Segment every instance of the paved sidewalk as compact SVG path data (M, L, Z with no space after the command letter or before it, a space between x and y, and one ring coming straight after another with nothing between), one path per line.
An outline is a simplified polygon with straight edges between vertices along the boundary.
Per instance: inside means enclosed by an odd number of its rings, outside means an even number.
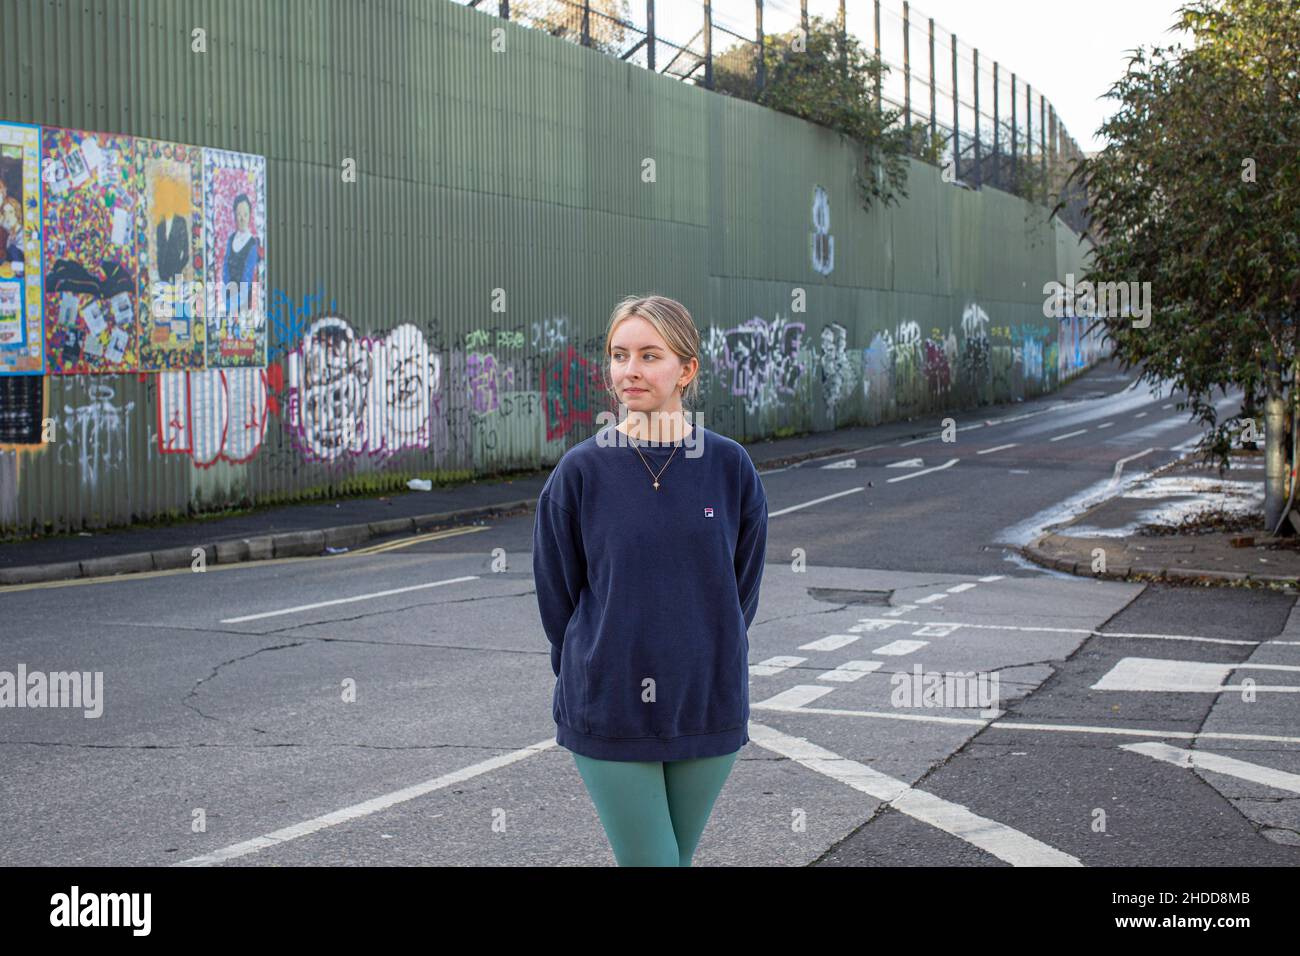
M207 564L326 554L326 548L355 548L376 540L532 510L551 468L495 479L487 478L424 492L399 492L377 497L358 497L267 507L231 516L200 518L173 523L0 542L0 586L186 568L195 561L195 548L202 548ZM1016 402L945 413L871 427L859 427L745 444L759 469L774 468L813 458L937 433L942 417L952 416L961 428L974 423L1026 414L1097 394L1099 384L1088 379L1116 375L1116 366L1104 362L1051 395L1028 403Z
M1295 538L1274 538L1262 530L1263 478L1262 453L1233 455L1233 467L1220 476L1216 467L1203 465L1194 454L1170 465L1039 537L1021 550L1026 557L1039 564L1082 576L1124 580L1153 580L1210 585L1261 586L1289 589L1300 588L1300 551ZM1208 511L1214 514L1214 521L1199 519Z

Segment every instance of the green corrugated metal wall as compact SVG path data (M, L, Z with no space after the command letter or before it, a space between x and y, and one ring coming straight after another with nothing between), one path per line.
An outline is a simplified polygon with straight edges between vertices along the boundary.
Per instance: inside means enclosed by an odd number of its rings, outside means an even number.
M262 380L272 412L247 461L160 453L158 432L159 374L45 376L44 412L58 425L54 444L0 447L0 531L92 527L227 505L401 487L412 476L447 478L548 463L592 430L590 416L608 406L583 380L601 373L604 322L622 295L654 291L686 302L702 331L703 421L741 440L1035 395L1078 369L1080 349L1059 350L1057 321L1042 318L1043 283L1081 270L1077 240L1031 205L993 190L973 192L942 183L935 168L912 165L909 198L889 210L862 211L853 179L854 153L834 134L797 119L692 87L444 0L25 0L0 6L1 121L106 131L265 155L270 368ZM378 387L357 413L295 385L293 363L315 347L304 340L314 319L344 319L370 356L386 355L391 330L414 325L438 368L422 419L380 450L370 432L356 449L321 449L312 436L339 414L364 431L384 412ZM813 268L814 197L825 190L834 255L829 275ZM207 52L192 52L194 29L206 30ZM343 182L342 165L355 158L359 180ZM791 312L795 289L806 292L806 312ZM641 178L646 158L655 162L655 182ZM218 412L191 405L191 417Z

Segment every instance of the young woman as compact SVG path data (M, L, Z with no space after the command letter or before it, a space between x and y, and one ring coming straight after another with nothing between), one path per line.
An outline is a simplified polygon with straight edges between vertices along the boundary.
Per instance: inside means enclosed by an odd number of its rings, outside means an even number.
M686 307L664 296L628 297L615 307L606 334L610 392L619 404L620 418L564 453L539 495L533 539L533 565L539 608L557 681L552 704L558 743L571 751L620 866L688 866L717 797L748 734L748 629L756 613L766 545L767 503L763 485L747 452L735 441L684 419L682 400L697 393L700 335Z

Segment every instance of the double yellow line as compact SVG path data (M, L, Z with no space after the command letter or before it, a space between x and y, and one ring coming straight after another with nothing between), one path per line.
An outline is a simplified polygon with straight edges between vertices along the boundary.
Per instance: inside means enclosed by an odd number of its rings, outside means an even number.
M425 542L488 530L489 526L482 525L447 529L340 553L315 556L301 556L221 564L208 565L203 573L247 568L253 565L264 566L319 560L323 558L334 559L376 554L396 550ZM180 568L90 577L75 578L57 581L0 586L0 594L28 590L56 588L103 583L121 583L172 575L199 573L188 567Z
M326 555L331 558L337 558L360 555L370 555L399 549L425 542L488 530L487 525L454 528L410 537L333 555Z

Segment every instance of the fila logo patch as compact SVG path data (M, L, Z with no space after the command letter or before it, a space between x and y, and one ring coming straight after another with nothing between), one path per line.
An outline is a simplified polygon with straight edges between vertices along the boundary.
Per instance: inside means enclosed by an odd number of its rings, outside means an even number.
M711 507L704 507L704 516L708 518L714 517L714 509Z

